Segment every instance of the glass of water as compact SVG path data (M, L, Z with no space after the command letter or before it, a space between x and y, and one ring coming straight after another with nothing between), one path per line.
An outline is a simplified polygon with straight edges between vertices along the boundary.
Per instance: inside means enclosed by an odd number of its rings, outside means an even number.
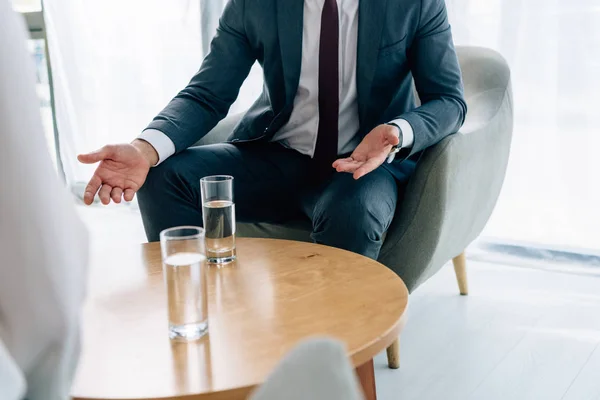
M208 308L206 274L206 260L204 248L204 230L198 227L188 226L183 226L164 230L160 234L161 250L164 276L166 284L168 303L169 338L176 340L196 340L208 332Z
M210 176L202 178L200 182L203 213L203 220L205 232L206 253L207 259L210 263L223 264L231 262L236 259L235 244L235 233L236 229L235 216L235 207L233 195L233 177L222 175Z

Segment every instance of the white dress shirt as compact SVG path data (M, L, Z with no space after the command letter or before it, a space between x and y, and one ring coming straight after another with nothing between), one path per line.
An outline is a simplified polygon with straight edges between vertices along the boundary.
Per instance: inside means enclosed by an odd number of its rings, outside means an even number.
M301 153L312 157L316 146L319 121L318 102L318 69L321 15L325 0L304 0L304 9L301 71L298 88L294 101L294 106L289 120L274 136L272 141L278 142ZM358 134L359 126L356 77L358 25L358 10L359 0L337 0L339 21L339 92L338 155L352 152L362 139ZM164 133L153 129L147 129L138 137L152 144L159 156L159 164L175 152L175 145ZM415 136L411 126L405 119L390 121L399 126L403 135L402 147L411 147Z
M80 312L86 286L87 234L74 209L72 198L58 177L49 155L39 112L39 100L36 95L33 59L27 52L25 27L21 16L12 11L11 0L0 0L0 188L0 320L0 400L67 400L79 353L79 326Z

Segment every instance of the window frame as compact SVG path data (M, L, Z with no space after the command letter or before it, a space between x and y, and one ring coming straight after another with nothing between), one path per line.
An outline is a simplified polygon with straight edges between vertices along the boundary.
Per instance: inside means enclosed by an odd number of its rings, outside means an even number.
M59 132L57 124L52 67L51 63L47 36L47 32L44 17L43 1L42 4L42 9L38 11L30 11L18 12L24 17L29 33L30 40L44 40L46 65L47 69L50 98L50 104L52 116L52 121L54 141L54 148L58 171L64 183L66 180L60 149Z

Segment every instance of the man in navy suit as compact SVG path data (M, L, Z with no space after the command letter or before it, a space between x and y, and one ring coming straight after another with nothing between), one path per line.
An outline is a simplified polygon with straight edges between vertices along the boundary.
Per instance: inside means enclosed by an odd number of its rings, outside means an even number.
M98 191L102 203L130 201L137 191L148 240L158 240L160 230L177 225L202 225L199 182L203 176L219 174L234 175L237 219L246 222L283 222L300 217L312 220L314 241L376 258L408 179L421 152L461 128L466 112L461 76L443 0L230 0L224 11L209 52L198 72L187 85L131 144L111 145L78 158L85 163L101 162L85 192L85 202L89 204ZM234 129L227 143L191 147L225 117L254 61L258 61L264 70L264 91ZM422 104L416 108L413 81Z

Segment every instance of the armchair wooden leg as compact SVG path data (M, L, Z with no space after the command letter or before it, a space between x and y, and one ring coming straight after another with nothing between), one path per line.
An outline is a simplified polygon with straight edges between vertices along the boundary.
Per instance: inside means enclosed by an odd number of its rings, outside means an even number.
M399 362L399 354L400 350L399 345L399 339L397 339L386 349L388 362L388 367L392 369L398 369L400 365Z
M452 259L456 276L459 288L460 294L463 295L468 295L468 284L466 268L466 261L465 252L464 252Z

